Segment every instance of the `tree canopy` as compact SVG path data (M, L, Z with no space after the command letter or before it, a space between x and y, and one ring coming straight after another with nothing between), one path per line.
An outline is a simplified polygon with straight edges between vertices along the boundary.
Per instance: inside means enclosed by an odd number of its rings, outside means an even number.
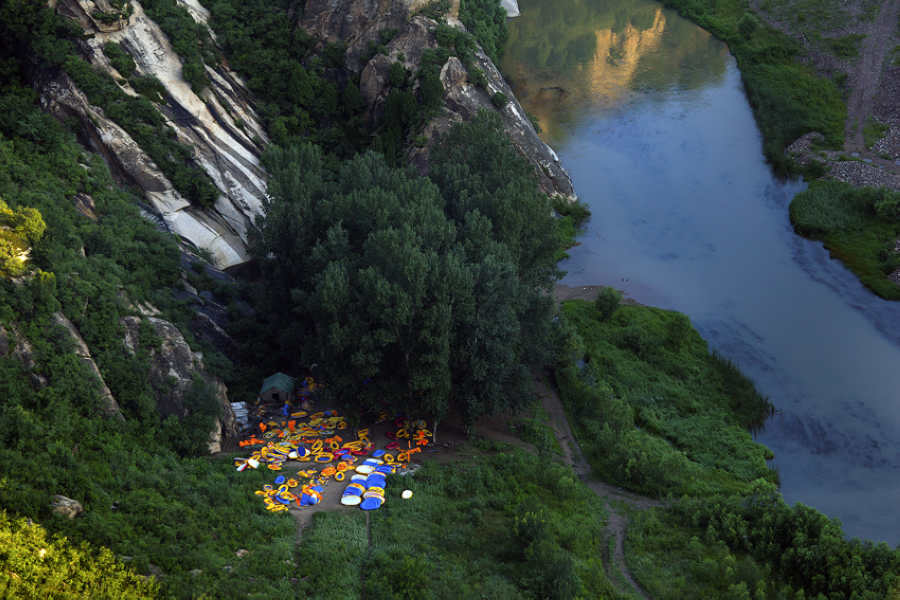
M40 212L32 207L20 207L14 211L0 198L0 274L7 276L19 276L25 271L25 261L30 250L30 246L38 242L43 235L46 227Z
M482 414L518 405L527 363L541 361L549 320L549 299L542 292L555 278L556 235L548 198L538 191L532 171L504 140L497 121L484 114L472 124L460 126L438 144L446 149L434 158L435 182L389 166L382 155L369 152L335 166L311 143L270 151L266 158L271 199L253 249L262 269L262 292L281 356L319 365L332 393L346 399L357 398L366 409L383 408L441 418L452 404L470 421ZM481 165L461 160L466 145L471 155L495 157Z

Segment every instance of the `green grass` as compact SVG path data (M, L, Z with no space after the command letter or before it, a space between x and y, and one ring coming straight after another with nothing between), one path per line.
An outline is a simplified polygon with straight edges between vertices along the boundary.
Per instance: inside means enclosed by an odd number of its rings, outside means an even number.
M870 116L866 121L863 128L864 143L866 147L870 149L877 142L886 134L889 128L887 125L881 123Z
M887 207L892 202L896 204L899 193L869 188L857 188L841 182L827 181L814 181L807 190L799 194L793 199L790 209L791 220L798 234L822 241L835 257L841 260L870 289L883 298L900 301L900 288L886 277L900 265L900 257L893 250L895 241L900 235L900 223ZM876 206L881 206L880 216Z
M539 401L535 401L532 405L521 412L513 421L512 426L516 433L521 439L534 445L538 452L545 456L562 455L562 450L550 423L548 414Z
M843 58L856 58L859 54L859 47L861 42L866 36L863 34L852 34L838 38L828 39L827 44L836 56Z
M576 331L575 358L583 357L583 368L568 363L556 370L557 382L580 443L596 475L634 490L657 496L744 490L755 479L775 480L775 475L766 465L767 449L752 440L746 428L759 426L770 412L770 406L732 364L712 354L684 315L649 307L621 306L607 319L603 319L593 303L574 301L565 303L562 312L567 325Z
M601 500L588 490L566 466L509 446L487 443L475 457L445 465L428 462L413 477L389 477L386 504L371 516L371 547L366 542L364 513L353 510L319 514L305 532L298 553L299 596L315 598L433 598L619 598L606 577L602 557L605 547L604 528L607 516ZM399 493L406 487L414 492L412 500L402 500Z

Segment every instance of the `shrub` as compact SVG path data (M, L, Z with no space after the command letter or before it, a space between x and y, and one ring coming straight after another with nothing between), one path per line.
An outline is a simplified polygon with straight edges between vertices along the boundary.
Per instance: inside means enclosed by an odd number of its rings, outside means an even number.
M509 101L507 97L504 93L498 91L494 93L491 97L491 101L494 106L498 109L502 109L506 106Z
M136 66L131 56L121 48L119 44L115 42L107 42L103 47L103 53L109 60L112 66L125 78L130 78L136 70Z
M611 287L604 287L600 292L594 303L600 319L604 321L610 319L619 307L622 299L622 293Z
M737 25L738 32L746 39L750 39L755 31L759 28L760 24L759 20L753 13L745 12L738 22Z

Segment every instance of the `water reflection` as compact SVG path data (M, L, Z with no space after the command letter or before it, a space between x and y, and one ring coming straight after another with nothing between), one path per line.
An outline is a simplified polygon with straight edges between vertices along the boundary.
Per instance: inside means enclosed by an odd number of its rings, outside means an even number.
M692 89L721 78L725 71L726 47L708 33L648 0L524 0L519 3L522 16L510 22L510 38L506 48L502 66L519 99L539 121L547 141L553 145L561 142L577 127L579 115L588 107L615 107L630 98L635 93L669 88Z
M786 501L806 503L842 521L849 535L897 544L900 539L900 333L900 306L876 298L819 245L793 235L786 208L802 183L777 181L763 160L760 137L735 64L720 42L676 15L648 2L573 0L520 0L522 18L511 21L512 33L504 65L526 110L536 115L594 216L565 263L567 285L612 284L640 301L685 312L713 348L735 361L779 410L758 438L774 451Z

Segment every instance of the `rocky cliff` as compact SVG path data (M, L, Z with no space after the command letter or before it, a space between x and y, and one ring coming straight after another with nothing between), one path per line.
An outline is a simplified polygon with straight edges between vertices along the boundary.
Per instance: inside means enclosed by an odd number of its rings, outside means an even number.
M370 119L376 121L389 92L390 71L392 63L400 63L409 71L415 72L419 68L424 50L439 46L436 37L437 21L416 12L427 3L420 0L307 0L300 24L307 32L327 42L341 42L346 44L346 69L360 76L360 90L369 107ZM487 55L478 47L471 67L484 73L487 82L482 86L475 85L467 69L458 58L451 56L442 67L441 76L445 97L443 111L425 127L424 133L429 142L458 122L470 120L481 110L498 111L502 117L506 132L516 147L534 165L544 191L570 198L575 196L571 181L554 151L540 139L533 125L498 69ZM430 143L421 148L411 148L410 158L423 172L427 172L427 159ZM370 44L378 43L382 31L391 31L395 34L385 46L386 50L366 59ZM450 8L444 17L448 24L459 29L466 29L458 18L459 1L450 2ZM491 100L496 93L504 94L508 102L499 110Z
M59 0L55 9L75 22L85 31L81 49L92 65L114 76L127 94L137 94L116 70L103 52L103 44L116 41L134 60L138 74L156 77L165 89L165 101L156 105L179 141L191 148L193 161L209 175L219 192L213 208L205 209L190 205L127 132L105 116L100 108L91 105L69 78L62 74L40 84L42 102L46 109L60 117L76 119L80 126L81 137L91 149L103 155L116 173L142 190L150 207L170 230L199 248L209 250L217 266L226 267L246 262L247 229L261 212L265 191L264 173L259 163L259 155L267 138L252 107L250 96L239 77L221 64L205 67L210 85L198 95L184 79L182 61L156 23L147 16L138 0L132 0L127 14L116 20L98 20L95 15L114 10L103 0ZM208 12L196 1L182 2L196 21L204 27Z
M134 354L141 343L141 325L144 320L149 325L150 333L158 342L150 352L150 383L155 395L157 409L163 418L172 415L181 418L188 416L191 410L186 401L195 384L200 383L214 396L217 407L218 416L210 433L209 452L221 451L223 444L233 443L237 438L237 424L227 394L227 390L222 381L205 373L202 354L193 351L182 334L172 323L154 316L149 316L153 311L144 309L144 316L126 316L120 321L125 333L124 346L129 353Z
M133 59L138 75L155 77L164 87L164 101L154 103L177 139L191 150L193 160L211 179L219 193L212 208L191 205L134 139L88 99L63 72L38 83L43 107L58 117L77 121L83 143L103 156L119 178L142 189L151 216L190 244L211 254L216 267L225 268L247 262L247 231L262 210L265 193L265 174L258 159L267 139L242 80L221 61L204 67L210 85L198 94L184 79L184 64L158 25L147 15L139 0L132 0L119 10L107 0L56 0L55 9L75 23L85 32L79 48L91 65L113 76L127 95L138 95L103 52L103 45L114 41ZM416 13L428 3L424 0L307 0L297 25L323 42L340 42L346 46L346 70L359 81L374 126L388 92L388 73L394 61L415 72L425 49L436 47L436 21ZM429 141L459 121L472 118L480 110L496 110L490 98L499 91L510 101L499 111L512 141L534 165L545 192L573 197L572 184L552 149L542 141L491 59L478 49L473 66L486 74L486 85L474 86L465 67L453 57L444 65L441 76L446 96L444 111L427 125L424 132ZM178 0L199 26L206 27L212 41L216 34L207 27L209 12L197 0ZM385 30L396 33L384 52L370 58L369 47ZM409 157L424 173L427 169L428 146L411 149ZM452 27L465 28L458 19L459 2L455 0L444 18Z

